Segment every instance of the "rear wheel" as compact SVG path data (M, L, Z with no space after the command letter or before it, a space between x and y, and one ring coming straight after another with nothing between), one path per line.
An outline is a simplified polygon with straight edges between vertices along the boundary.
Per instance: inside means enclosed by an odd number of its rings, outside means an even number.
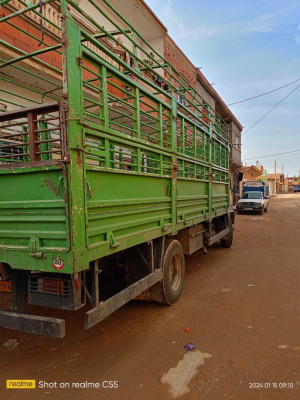
M185 271L185 263L183 251L180 243L176 240L169 240L166 245L163 263L163 271L162 292L162 303L164 304L171 305L179 298L182 291L184 281Z
M225 237L220 240L220 243L223 248L230 248L232 244L233 240L233 228L231 219L228 216L228 224L229 232Z

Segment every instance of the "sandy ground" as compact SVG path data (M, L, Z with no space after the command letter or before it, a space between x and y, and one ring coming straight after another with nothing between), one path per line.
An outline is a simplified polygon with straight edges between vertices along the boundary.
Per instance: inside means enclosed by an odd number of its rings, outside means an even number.
M186 258L187 270L183 293L179 301L170 308L153 303L131 302L88 331L83 329L83 315L85 310L61 313L66 320L67 334L64 339L56 339L0 329L0 399L60 399L117 400L146 399L167 400L172 399L219 400L223 399L246 400L296 400L300 398L300 194L272 197L268 212L263 215L237 215L232 249L223 249L216 245L210 249L206 256L200 252ZM5 390L6 379L34 379L41 388L26 390ZM100 382L100 388L59 388L60 385L85 384ZM18 339L19 345L13 348L3 347L3 343L9 338ZM0 307L7 305L7 295L0 295ZM188 352L183 346L192 342L197 349ZM118 387L104 388L109 385Z

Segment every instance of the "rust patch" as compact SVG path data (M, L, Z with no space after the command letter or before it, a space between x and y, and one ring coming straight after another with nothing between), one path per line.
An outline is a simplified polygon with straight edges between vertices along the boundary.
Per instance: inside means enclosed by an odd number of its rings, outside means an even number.
M177 177L177 166L175 167L173 167L172 172L172 179L176 179Z
M57 187L54 187L53 181L51 179L47 179L43 181L49 190L55 193L55 195L57 191Z
M80 153L78 153L76 157L76 163L79 169L81 169L82 165L82 162Z
M172 160L172 179L176 179L177 177L177 173L178 167L177 162L176 160Z

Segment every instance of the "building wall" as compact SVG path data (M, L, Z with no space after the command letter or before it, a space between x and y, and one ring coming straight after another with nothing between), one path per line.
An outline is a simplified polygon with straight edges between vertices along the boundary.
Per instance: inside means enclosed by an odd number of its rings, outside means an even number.
M278 174L269 174L267 175L269 183L272 182L273 182L274 190L274 192L276 187L276 193L273 194L279 193L283 193L287 191L286 190L284 183L284 174L280 174L282 173Z
M295 177L287 177L284 179L284 183L285 191L290 193L294 192L294 186L296 185L300 185L300 181L299 177L293 176Z
M196 84L196 90L209 106L213 109L215 109L215 101L213 97L205 88L199 80L200 79L197 79Z
M195 68L191 62L187 58L171 38L168 34L167 36L166 34L164 44L164 56L189 82L195 89L196 87L196 73Z
M294 186L296 184L300 184L300 180L299 177L293 176L295 177L285 177L284 182L285 185Z
M241 164L241 132L234 122L229 123L229 131L231 147L231 157L234 163Z
M257 181L262 174L263 172L263 168L261 167L257 167L253 165L249 166L244 166L242 167L243 177L243 182L250 181Z
M284 174L279 173L277 174L268 174L268 179L277 179L275 180L281 184L284 184Z

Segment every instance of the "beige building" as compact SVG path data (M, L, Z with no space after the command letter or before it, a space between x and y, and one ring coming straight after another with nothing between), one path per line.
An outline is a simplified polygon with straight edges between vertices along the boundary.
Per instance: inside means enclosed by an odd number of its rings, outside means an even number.
M268 174L267 177L270 187L270 194L283 193L285 192L284 185L284 174L280 173L276 173L278 174Z
M300 185L300 177L293 176L295 177L285 177L284 180L284 188L285 192L294 192L294 186L296 185Z
M263 173L263 167L259 165L253 166L255 165L250 165L252 166L244 166L242 167L243 177L243 183L249 181L256 181L260 179L258 179Z

